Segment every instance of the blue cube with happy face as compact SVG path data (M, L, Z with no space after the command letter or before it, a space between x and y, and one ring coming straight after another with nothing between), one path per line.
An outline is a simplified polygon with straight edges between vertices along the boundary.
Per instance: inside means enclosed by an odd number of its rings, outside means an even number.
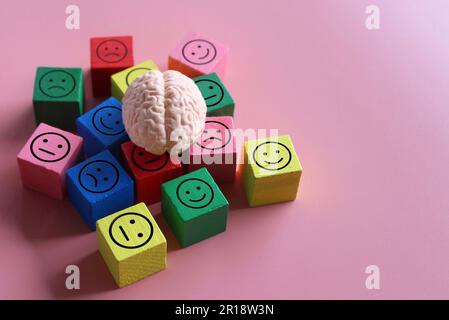
M87 157L94 155L104 150L110 150L116 157L120 157L120 144L129 140L128 136L125 130L122 118L122 112L121 103L113 97L111 97L81 116L77 118L76 123L77 132L84 140L84 150Z
M67 170L66 175L68 196L70 200L90 229L95 230L96 221L108 215L128 207L134 204L134 183L123 168L107 149Z

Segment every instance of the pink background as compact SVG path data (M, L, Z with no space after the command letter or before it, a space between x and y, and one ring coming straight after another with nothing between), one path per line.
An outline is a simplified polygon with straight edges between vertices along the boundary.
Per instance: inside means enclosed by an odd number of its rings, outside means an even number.
M49 1L11 1L0 10L1 57L0 158L1 191L0 224L0 298L257 298L449 298L449 105L449 35L448 1L365 1L361 0L329 1L140 1L122 2L116 7L109 1L76 1L81 10L81 30L65 30L65 6L73 2ZM133 34L136 62L151 58L162 68L166 67L167 53L185 33L197 30L228 44L232 51L226 84L237 102L235 118L237 128L279 128L281 134L291 134L304 168L299 197L295 202L249 209L239 184L223 188L231 203L228 228L225 233L185 249L180 249L166 225L157 218L169 241L168 269L124 289L117 289L96 247L95 234L90 232L68 202L58 202L21 187L15 156L35 128L31 103L35 68L39 65L82 67L87 71L89 64L89 36ZM76 263L81 269L81 291L65 290L65 266ZM377 3L381 10L381 30L369 31L364 26L366 5ZM373 263L381 268L381 290L365 289L365 267ZM92 106L90 82L86 71L87 105ZM158 205L152 211L159 214Z

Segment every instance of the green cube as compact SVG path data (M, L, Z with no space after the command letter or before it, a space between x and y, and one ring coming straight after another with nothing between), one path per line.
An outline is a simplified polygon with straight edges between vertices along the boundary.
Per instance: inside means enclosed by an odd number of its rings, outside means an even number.
M216 73L212 73L194 78L193 79L197 85L200 90L203 97L206 103L207 109L207 116L233 116L234 112L234 106L235 104L233 99L224 85Z
M229 206L228 202L206 168L202 168L162 184L161 191L162 191L161 204L162 212L167 222L171 228L183 248L225 231L227 222L227 215Z
M84 107L84 93L83 74L81 68L38 67L37 69L34 87L33 101L36 123L38 124L42 122L59 128L65 130L72 131L76 131L75 120L83 113Z

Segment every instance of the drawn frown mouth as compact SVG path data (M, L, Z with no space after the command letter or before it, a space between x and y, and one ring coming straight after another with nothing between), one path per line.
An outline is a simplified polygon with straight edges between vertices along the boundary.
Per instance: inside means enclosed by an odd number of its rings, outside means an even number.
M283 157L278 160L279 161L273 162L267 161L265 160L264 162L271 165L278 164L284 159Z
M207 50L207 51L205 55L201 57L198 57L199 60L202 60L206 58L209 54L210 52L208 47Z
M217 140L221 141L223 140L219 137L216 137L213 136L209 137L204 140L203 139L203 143L205 143L211 140Z
M203 200L204 200L204 199L206 196L206 194L202 194L204 195L199 199L195 200L196 199L189 199L189 201L194 202L199 202Z
M91 177L94 181L94 186L97 187L98 185L98 181L95 176L89 173L86 173L87 176Z
M55 85L53 86L52 86L48 88L49 90L52 89L56 89L65 90L65 88L61 86Z
M105 57L112 56L113 55L119 57L120 57L120 55L114 52L109 52L105 54Z
M52 152L44 149L42 148L37 149L48 154L55 156L55 153Z
M100 117L100 123L105 127L111 130L115 129L114 128L107 126L104 122L102 117Z

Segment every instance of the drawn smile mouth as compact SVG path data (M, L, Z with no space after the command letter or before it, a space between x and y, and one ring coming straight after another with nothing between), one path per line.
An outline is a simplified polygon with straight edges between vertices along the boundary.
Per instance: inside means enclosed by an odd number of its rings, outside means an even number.
M203 99L207 100L213 98L217 96L216 94L213 95Z
M49 90L52 89L56 89L65 90L65 88L61 86L55 85L53 86L52 86L48 88Z
M206 196L206 194L202 194L204 195L199 199L195 200L196 199L189 199L189 201L194 202L199 202L203 200L204 200L204 199Z
M221 141L223 140L219 137L216 137L213 136L209 137L204 140L203 139L203 143L205 143L211 140L217 140Z
M278 160L279 161L273 162L267 161L265 160L266 163L271 165L278 164L283 160L283 157Z
M107 126L104 122L102 117L100 117L100 123L105 127L111 130L115 129L114 128Z
M208 56L210 52L208 48L207 51L205 55L201 57L198 57L199 60L203 60L204 59Z
M94 181L94 186L97 187L98 185L98 181L95 176L89 173L86 173L87 176L91 177Z
M52 152L44 149L42 148L37 149L48 154L55 156L55 153Z

